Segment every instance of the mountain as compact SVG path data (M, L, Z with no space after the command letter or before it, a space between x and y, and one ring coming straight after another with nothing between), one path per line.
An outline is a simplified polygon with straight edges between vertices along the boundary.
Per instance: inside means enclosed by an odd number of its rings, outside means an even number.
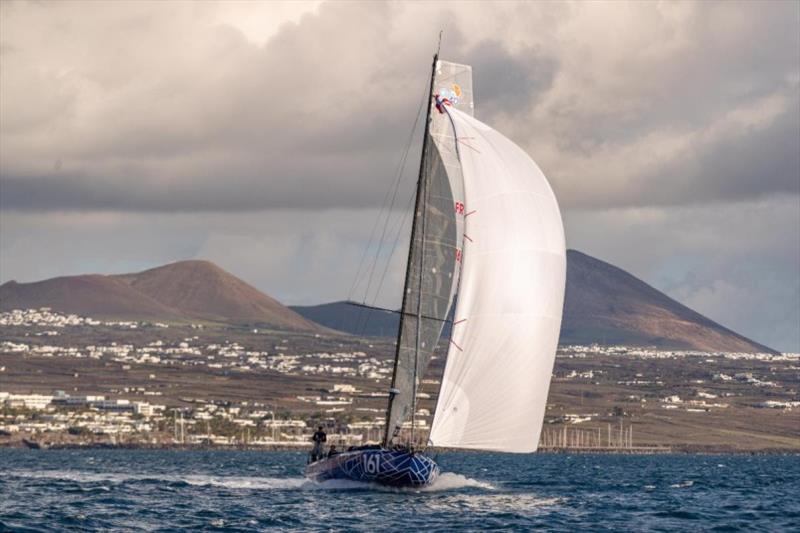
M171 320L179 318L177 311L168 307L146 295L137 291L125 282L110 276L98 275L81 275L79 276L60 277L32 283L21 283L10 281L0 286L0 311L34 308L49 307L56 311L76 314L96 318L107 318L120 319L131 318L147 320Z
M137 273L118 275L87 275L55 278L33 283L8 282L0 286L0 312L12 309L49 307L56 311L73 313L94 318L144 320L202 320L233 323L262 324L281 329L319 331L321 327L286 307L262 292L208 261L182 261Z
M47 307L59 311L97 318L172 321L205 321L266 325L280 329L319 331L325 327L353 334L395 337L398 326L398 314L390 311L369 309L340 302L311 306L286 307L262 292L208 261L182 261L132 274L114 275L85 275L55 278L33 283L8 282L0 286L0 310ZM565 344L620 344L734 352L774 352L768 348L730 330L690 309L628 273L610 264L570 249L567 253L567 285L560 343Z
M318 305L302 306L290 306L292 310L308 319L332 329L360 336L389 337L397 337L399 322L399 313L378 308L371 308L342 301Z
M318 326L247 283L210 262L196 260L173 263L134 274L115 276L139 292L170 308L178 310L182 316L225 322L262 322L293 329L316 329Z
M708 351L775 353L771 349L734 332L683 305L618 267L574 250L568 250L567 255L567 284L560 344L619 344ZM349 333L380 336L395 336L398 328L398 314L382 310L369 310L342 301L315 306L295 307L296 312L320 324Z
M728 329L685 306L620 268L575 250L569 250L567 256L567 285L561 335L561 344L598 342L608 344L650 345L711 351L742 352L775 352L769 348Z

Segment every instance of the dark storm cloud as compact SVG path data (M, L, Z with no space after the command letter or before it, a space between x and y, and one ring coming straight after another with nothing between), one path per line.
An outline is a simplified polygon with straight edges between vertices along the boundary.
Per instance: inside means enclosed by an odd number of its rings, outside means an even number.
M798 127L798 51L795 4L772 4L763 9L751 4L629 5L623 9L583 5L491 4L331 3L279 28L264 44L252 41L234 25L207 20L177 4L144 11L134 4L96 9L75 19L72 4L4 6L4 47L15 49L3 63L0 135L1 207L19 210L237 211L279 207L316 208L378 206L394 172L426 82L429 58L439 28L446 27L443 56L474 65L477 114L527 148L552 178L563 205L594 208L737 200L796 191ZM724 130L726 113L751 107L772 94L778 103L764 122Z
M738 124L733 121L724 121L709 131L695 134L674 142L675 157L664 158L642 145L642 152L631 154L631 165L635 170L635 178L627 179L625 187L597 187L596 194L583 196L572 205L583 208L673 206L729 202L789 195L796 197L800 192L800 100L786 102L787 109L764 125L750 123ZM566 194L580 195L583 187L594 187L589 176L587 181L563 185ZM598 171L599 179L614 182L615 175ZM629 173L626 169L615 177Z
M225 168L203 180L180 179L173 181L132 176L127 180L107 180L79 175L4 177L0 189L0 209L29 211L72 210L78 211L105 210L150 212L233 212L272 209L325 209L334 206L342 208L361 209L372 205L385 191L390 175L376 175L373 169L379 163L354 165L317 159L313 161L297 161L294 168L273 170L267 173L257 167L249 172L242 169ZM334 164L347 171L345 176L325 181L326 166ZM410 181L401 189L400 198L410 195ZM241 176L232 176L238 170Z
M472 47L464 55L464 62L471 64L476 75L474 82L475 99L479 102L481 113L490 116L500 112L513 113L521 108L525 109L534 104L541 94L550 88L558 68L557 58L543 53L535 47L527 47L516 52L509 51L499 40L487 40Z

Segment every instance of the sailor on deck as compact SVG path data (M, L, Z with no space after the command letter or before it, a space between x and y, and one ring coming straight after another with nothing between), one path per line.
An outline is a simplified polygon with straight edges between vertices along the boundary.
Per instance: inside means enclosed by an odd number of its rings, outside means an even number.
M324 431L322 426L319 426L317 431L313 434L312 441L314 442L314 446L311 453L311 458L312 462L324 458L323 444L327 439L326 433Z

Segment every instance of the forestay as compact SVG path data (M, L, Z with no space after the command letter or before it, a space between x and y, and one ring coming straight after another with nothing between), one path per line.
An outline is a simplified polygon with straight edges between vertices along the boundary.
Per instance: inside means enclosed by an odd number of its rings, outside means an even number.
M430 436L431 443L436 446L515 452L531 452L536 450L542 425L561 322L566 272L565 241L559 209L554 195L545 177L534 161L521 149L501 134L457 108L445 105L444 110L452 121L459 153L464 186L464 233L461 272L451 343Z

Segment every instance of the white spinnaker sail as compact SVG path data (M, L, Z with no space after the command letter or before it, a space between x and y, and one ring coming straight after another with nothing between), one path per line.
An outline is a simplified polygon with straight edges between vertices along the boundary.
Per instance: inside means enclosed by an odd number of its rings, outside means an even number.
M464 181L465 218L461 276L450 347L430 436L434 446L514 452L531 452L537 450L561 325L566 271L565 239L560 213L555 197L543 173L525 152L498 132L458 109L447 107L457 138Z

